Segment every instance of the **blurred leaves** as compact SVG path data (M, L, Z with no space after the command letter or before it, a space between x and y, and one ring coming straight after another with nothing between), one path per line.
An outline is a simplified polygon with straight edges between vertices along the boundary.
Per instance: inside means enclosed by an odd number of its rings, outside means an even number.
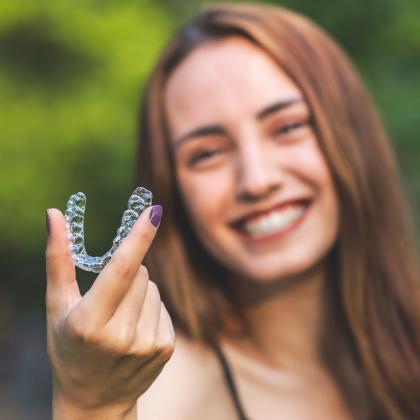
M4 238L1 248L11 247L22 252L36 251L44 235L44 209L53 206L63 208L69 194L82 190L88 194L88 229L96 245L111 240L115 229L105 232L99 223L112 219L117 227L124 204L131 191L133 179L133 155L135 148L136 117L141 86L161 46L173 28L171 17L151 1L64 1L17 2L6 0L0 4L0 111L1 118L0 171L2 182L0 235ZM120 208L116 209L114 203L120 203ZM89 219L89 213L98 216Z
M70 194L81 190L87 194L87 241L92 253L106 252L119 221L120 215L133 187L137 115L140 94L146 78L162 46L178 26L204 5L217 2L198 0L183 1L177 0L63 0L56 2L49 0L3 0L0 4L0 172L2 191L0 202L2 217L0 223L1 255L18 255L30 265L23 271L9 264L6 271L9 276L26 278L31 271L31 265L41 261L45 238L44 211L47 207L63 208ZM294 9L307 15L333 35L354 60L369 87L390 132L403 170L404 181L416 214L420 211L420 120L418 116L420 108L420 3L416 0L355 0L351 2L344 0L285 0L276 4Z
M39 83L43 89L52 90L63 88L70 89L75 82L82 80L95 65L99 65L99 62L82 50L75 49L73 45L69 45L63 40L55 38L55 32L52 26L53 22L45 17L37 16L26 22L19 23L9 28L0 34L0 59L1 65L7 73L8 77L15 79L15 84L24 79L27 83L35 84Z

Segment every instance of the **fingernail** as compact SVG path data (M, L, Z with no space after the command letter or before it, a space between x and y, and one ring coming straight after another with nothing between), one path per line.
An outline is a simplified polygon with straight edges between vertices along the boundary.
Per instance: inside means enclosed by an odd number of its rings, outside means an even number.
M163 209L161 205L154 205L151 210L150 215L150 220L153 226L157 227L159 224L160 223L163 212Z
M48 212L48 208L46 211L46 227L48 235L49 237L50 233L50 221Z

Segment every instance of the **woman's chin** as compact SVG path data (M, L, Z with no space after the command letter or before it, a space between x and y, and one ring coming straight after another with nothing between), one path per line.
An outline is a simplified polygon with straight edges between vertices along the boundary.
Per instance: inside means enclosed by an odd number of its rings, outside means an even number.
M254 283L266 284L288 282L292 280L295 281L301 278L306 278L311 274L317 271L322 264L322 261L316 260L307 261L309 260L301 260L293 262L289 260L286 264L280 265L278 261L276 263L255 264L252 266L242 267L237 270L235 270L239 276L246 281Z

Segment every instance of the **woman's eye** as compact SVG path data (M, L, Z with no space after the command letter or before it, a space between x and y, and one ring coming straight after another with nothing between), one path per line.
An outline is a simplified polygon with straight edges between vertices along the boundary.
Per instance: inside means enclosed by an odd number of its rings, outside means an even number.
M195 154L189 159L188 164L190 166L192 166L204 160L208 160L221 153L221 150L215 149L207 149L199 152Z
M290 133L304 126L306 124L299 122L295 122L293 123L292 123L280 126L277 130L276 129L274 135L285 135Z

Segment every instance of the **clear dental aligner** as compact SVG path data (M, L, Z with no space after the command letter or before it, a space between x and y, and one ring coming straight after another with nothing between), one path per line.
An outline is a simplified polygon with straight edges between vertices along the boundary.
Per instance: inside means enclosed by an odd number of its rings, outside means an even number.
M71 196L67 203L67 209L65 214L70 244L69 248L76 266L84 270L99 273L109 261L122 240L127 236L135 222L145 208L149 207L152 203L152 193L148 190L139 186L133 193L128 201L128 208L123 214L120 227L118 229L111 248L102 256L97 257L89 256L86 251L84 241L84 217L86 202L86 197L84 193L79 192Z

